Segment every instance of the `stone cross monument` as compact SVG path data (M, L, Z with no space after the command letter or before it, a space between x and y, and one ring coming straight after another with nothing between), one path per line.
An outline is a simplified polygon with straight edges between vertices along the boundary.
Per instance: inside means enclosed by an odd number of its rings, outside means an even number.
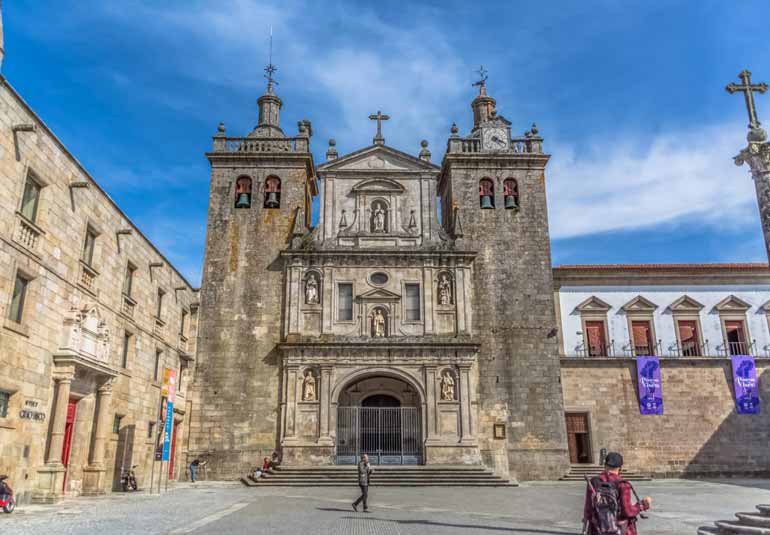
M768 83L751 83L751 71L744 70L739 74L742 84L729 83L725 89L730 93L743 92L749 117L749 130L747 137L748 145L734 158L736 165L740 166L745 163L749 165L755 184L762 227L768 258L770 260L770 144L767 140L767 132L761 127L757 116L753 92L763 93L768 90Z

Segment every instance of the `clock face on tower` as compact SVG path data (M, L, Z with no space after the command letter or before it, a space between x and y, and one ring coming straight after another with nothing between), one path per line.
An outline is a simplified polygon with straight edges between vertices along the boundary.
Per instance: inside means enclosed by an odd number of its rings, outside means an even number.
M492 128L484 130L482 140L484 150L504 150L508 149L508 137L506 129L502 128Z

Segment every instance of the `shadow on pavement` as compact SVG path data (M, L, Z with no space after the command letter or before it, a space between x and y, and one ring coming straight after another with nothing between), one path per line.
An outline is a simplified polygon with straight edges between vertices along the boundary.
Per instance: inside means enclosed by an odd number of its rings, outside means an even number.
M491 531L500 531L518 534L562 535L580 535L579 531L556 531L527 528L512 528L495 526L479 525L460 524L445 522L439 522L427 520L404 520L381 518L363 515L361 516L348 516L343 518L350 519L364 519L370 521L389 522L404 525L418 525L455 528L470 529L481 529ZM338 510L336 509L322 509L325 510Z

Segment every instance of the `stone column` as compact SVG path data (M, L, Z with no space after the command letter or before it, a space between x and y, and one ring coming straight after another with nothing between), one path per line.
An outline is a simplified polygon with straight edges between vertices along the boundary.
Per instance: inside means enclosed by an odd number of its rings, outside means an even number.
M56 400L56 405L53 411L54 415L49 448L46 460L47 464L62 464L62 453L66 422L68 405L70 396L71 383L75 373L65 373L55 378L58 388Z
M286 376L286 413L284 437L284 442L296 442L296 435L295 431L296 423L296 411L298 396L298 366L288 366Z
M331 376L332 372L332 368L328 366L321 367L320 394L320 436L318 441L318 445L333 446L333 441L329 433L330 411Z
M425 406L426 416L425 414L427 436L426 437L426 443L436 442L440 441L438 430L438 415L436 397L436 393L437 377L436 373L437 369L433 366L425 367L425 387L426 395Z
M742 165L748 162L755 184L761 224L766 246L766 252L770 260L770 142L765 141L767 135L760 127L749 132L749 145L738 154L735 158L736 165Z
M109 419L112 390L112 382L109 380L97 389L97 410L94 421L94 439L90 465L84 469L83 494L88 495L104 494L105 490L103 484L106 470L104 464L105 450L109 429Z
M473 426L471 414L470 379L470 365L459 365L460 377L460 399L461 421L461 443L466 444L475 444L476 440L475 433Z

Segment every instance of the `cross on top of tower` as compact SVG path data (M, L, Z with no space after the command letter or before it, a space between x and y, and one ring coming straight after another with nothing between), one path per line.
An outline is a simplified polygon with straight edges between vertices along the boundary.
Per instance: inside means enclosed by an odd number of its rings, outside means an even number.
M732 94L736 92L743 92L749 118L749 128L753 130L760 128L760 123L757 118L756 109L754 101L753 92L765 93L768 89L768 83L751 83L751 72L745 69L738 75L743 83L741 84L730 83L726 86L726 90Z
M377 120L377 131L375 136L373 139L373 143L376 145L384 145L385 140L381 132L381 121L389 120L391 118L387 115L383 114L378 110L376 114L369 115L369 120Z
M268 93L272 93L273 85L278 85L278 82L273 79L273 74L278 70L276 66L272 64L272 45L273 41L272 30L272 24L270 27L269 48L269 52L268 65L264 68L265 73L265 77L268 81L268 87L267 89Z

